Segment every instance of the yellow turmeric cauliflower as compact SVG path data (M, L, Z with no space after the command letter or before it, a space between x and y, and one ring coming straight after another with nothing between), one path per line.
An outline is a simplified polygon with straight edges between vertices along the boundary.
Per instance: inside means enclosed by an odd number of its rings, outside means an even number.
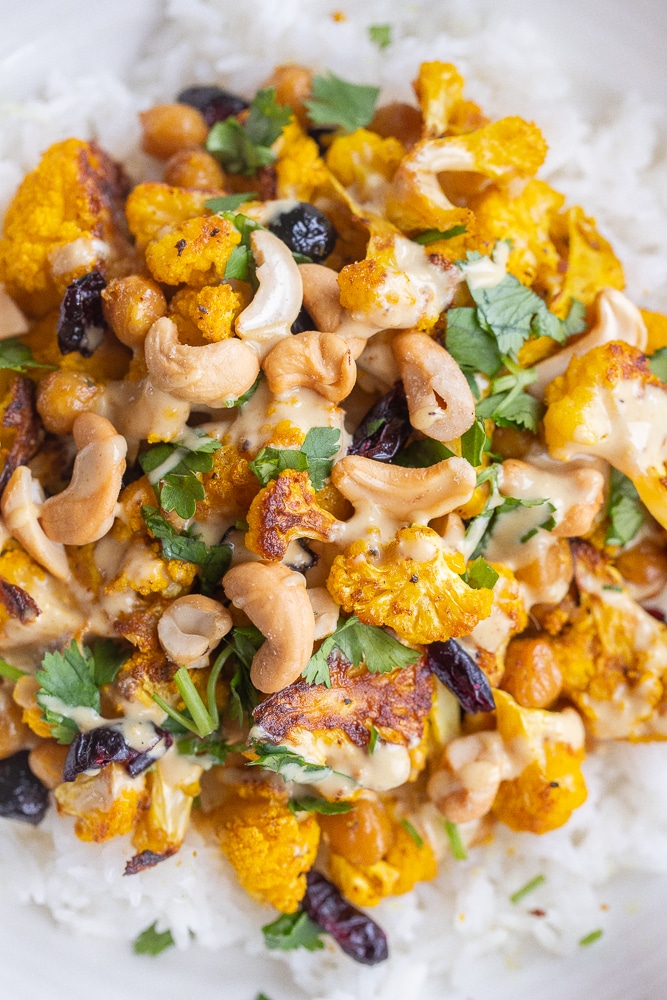
M489 616L493 603L493 592L486 588L472 589L460 578L467 568L463 556L445 548L436 532L426 526L414 525L399 530L394 539L380 550L361 540L354 542L345 553L334 560L327 582L328 591L346 612L353 613L365 624L391 626L401 638L413 643L430 643L470 634L479 621Z
M288 809L286 796L267 784L235 784L229 796L212 817L213 827L223 851L232 865L243 888L253 897L269 903L285 914L295 912L306 890L305 874L311 869L316 856L320 835L318 824L312 815L301 813L298 818Z
M278 560L283 558L291 541L301 537L325 541L331 538L333 530L338 523L330 513L318 505L316 495L307 472L299 472L295 470L285 470L257 494L250 507L247 517L249 529L245 537L246 548L267 560Z
M140 852L147 851L165 857L175 853L180 848L188 827L193 800L200 793L199 776L203 768L194 763L187 768L181 766L174 781L168 769L160 759L151 769L146 777L147 787L150 798L148 807L142 811L132 839L133 846Z
M111 763L94 775L78 774L75 780L58 785L54 793L59 813L75 817L74 832L80 840L100 843L131 832L135 826L142 810L146 807L148 798L143 775L132 778L122 765Z
M603 288L613 287L622 290L626 285L622 266L609 243L599 232L594 219L587 217L580 206L574 206L554 218L550 234L561 258L561 264L556 272L549 272L541 275L539 284L545 288L549 308L557 315L565 317L574 298L588 306Z
M157 237L166 229L173 229L189 219L202 215L206 201L223 192L210 190L192 189L172 186L162 182L144 182L134 187L127 199L125 209L129 229L136 242L137 249L143 251L149 242Z
M357 129L353 133L335 138L327 152L326 163L333 174L348 191L353 198L362 205L372 204L377 210L382 207L386 191L405 153L405 149L402 143L394 137L382 138L375 133L365 129Z
M197 288L223 279L227 262L234 247L240 242L241 236L232 223L218 216L201 216L189 219L166 233L151 240L146 248L146 263L154 279L170 285L185 283Z
M179 340L183 343L217 342L234 335L233 324L238 315L249 303L249 298L228 284L206 285L202 289L185 288L178 291L170 302L169 315L176 324L179 334Z

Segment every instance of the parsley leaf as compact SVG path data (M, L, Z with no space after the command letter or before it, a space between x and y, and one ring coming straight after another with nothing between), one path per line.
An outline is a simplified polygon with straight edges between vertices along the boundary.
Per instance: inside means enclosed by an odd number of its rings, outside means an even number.
M135 954L156 956L169 948L174 946L174 940L170 929L163 932L157 932L157 922L156 922L139 934L133 943L133 950Z
M292 116L291 109L276 103L275 88L259 90L250 105L247 117L243 125L234 117L215 123L209 132L206 142L206 149L219 160L226 171L236 174L254 175L260 167L267 166L276 161L276 155L271 148Z
M346 813L354 809L354 804L349 802L341 801L330 801L321 797L313 796L306 796L288 800L288 808L294 813L301 811L326 815L333 815Z
M370 41L376 45L381 50L386 48L392 43L392 26L389 24L377 24L369 26L368 33Z
M233 212L242 205L258 198L258 192L243 192L236 194L231 194L210 199L204 203L204 207L216 214L226 212Z
M463 234L467 231L466 225L456 225L444 231L435 229L427 230L412 238L414 242L423 245L427 245L437 241L450 239Z
M667 382L667 347L656 350L648 359L648 364L651 372L664 382Z
M202 593L209 594L219 582L230 564L232 551L230 546L223 543L208 547L198 534L191 534L186 531L179 533L167 520L162 512L156 506L144 505L141 509L142 516L153 537L160 540L164 559L175 559L196 564L200 567L200 577Z
M283 745L257 741L250 743L250 749L257 754L257 759L248 762L248 766L258 766L281 775L285 781L293 781L306 784L321 781L329 777L333 772L332 768L310 762L294 751Z
M611 469L610 490L607 506L607 514L610 522L605 535L605 544L612 546L624 545L633 539L643 524L644 518L644 509L638 493L631 480L615 469Z
M18 373L24 373L27 368L38 368L55 370L55 366L42 363L35 361L30 347L22 342L18 338L12 337L0 342L0 369L11 370Z
M264 447L249 465L263 487L286 469L294 469L298 471L308 471L313 487L316 491L322 489L333 465L332 459L339 447L340 432L337 428L315 427L309 430L299 450Z
M311 99L304 101L311 122L316 125L331 126L339 126L350 132L369 125L375 113L375 106L380 88L349 83L330 73L326 76L314 76Z
M262 927L266 947L271 950L293 950L300 947L313 951L322 949L324 944L320 936L323 932L321 928L311 920L305 912L302 911L290 914L283 914L273 922Z
M358 666L364 661L369 673L388 673L397 668L402 668L418 660L420 655L417 651L405 646L379 627L366 625L360 622L354 615L338 624L334 633L325 639L317 652L311 657L302 674L306 681L312 684L321 683L330 688L331 682L328 660L329 655L337 648L353 666Z

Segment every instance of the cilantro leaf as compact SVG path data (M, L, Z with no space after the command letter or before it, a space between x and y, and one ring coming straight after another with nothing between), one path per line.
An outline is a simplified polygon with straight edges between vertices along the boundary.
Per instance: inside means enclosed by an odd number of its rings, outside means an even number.
M204 207L216 214L224 212L232 212L242 205L258 198L258 192L244 192L236 194L231 194L210 199L204 203Z
M268 446L262 448L254 460L249 463L249 467L256 476L262 486L266 486L270 481L278 477L279 473L291 468L297 471L306 471L308 467L307 457L300 451L289 449L278 449Z
M363 624L354 615L338 624L334 633L325 639L317 652L311 657L302 674L309 684L322 683L329 688L331 684L328 656L337 648L351 665L358 666L364 661L369 672L374 673L388 673L397 668L403 668L419 659L419 653L405 646L380 628Z
M169 948L174 946L174 940L170 929L163 932L157 932L157 922L154 922L151 926L147 928L137 936L133 943L133 950L135 954L156 956Z
M333 815L346 813L354 809L354 804L349 802L341 801L330 801L321 797L313 796L304 796L297 799L290 799L288 802L289 809L294 813L303 811L325 815Z
M286 469L293 469L299 471L308 471L314 490L322 489L333 465L332 456L336 454L339 444L340 432L337 428L315 427L309 430L299 450L263 447L249 466L264 487Z
M667 382L667 347L656 350L648 359L648 364L651 372L664 382Z
M539 421L544 411L543 404L525 392L525 387L535 381L536 374L534 369L524 369L509 356L503 356L502 360L509 374L501 375L491 382L491 394L476 404L476 414L479 419L489 417L501 426L515 426L524 427L535 432Z
M461 451L462 457L469 461L472 466L476 467L480 465L487 440L483 421L477 419L473 424L461 437Z
M38 368L55 370L55 366L42 363L35 361L30 347L15 337L12 337L0 342L0 369L11 370L18 373L24 373L27 368Z
M462 369L472 372L481 372L490 377L498 373L503 365L501 354L494 338L480 326L475 308L452 308L446 313L447 321L446 344L447 350Z
M369 26L368 33L370 41L376 45L381 50L386 48L392 43L392 26L389 24L377 24Z
M255 381L245 393L233 400L226 402L225 406L229 408L234 407L241 408L254 394L257 390L264 376L261 370Z
M585 330L586 326L586 308L584 304L578 300L572 299L571 305L566 318L562 321L564 334L566 339Z
M427 230L416 236L412 237L413 241L421 245L427 245L437 241L450 239L463 234L468 230L465 224L456 225L444 231L435 229Z
M493 589L499 577L497 571L480 556L470 563L463 578L466 583L473 589L483 589L481 588Z
M123 664L130 656L129 650L124 649L112 639L104 639L93 643L93 675L95 684L99 687L113 682Z
M644 518L644 509L638 493L631 480L617 470L612 468L610 478L610 491L607 506L607 512L609 523L605 537L605 544L616 546L625 544L633 539L643 524Z
M208 547L199 534L179 533L167 520L159 508L145 504L141 509L142 516L153 537L160 540L164 559L175 559L196 564L200 567L200 577L202 593L209 594L219 582L231 562L232 547L224 543Z
M369 744L368 745L369 754L374 754L380 735L379 731L372 722L371 724Z
M209 472L213 466L213 453L222 447L220 442L202 434L195 440L196 448L182 442L160 444L143 453L139 458L140 464L150 483L155 487L161 509L168 512L174 510L183 519L188 520L194 516L197 502L205 499L205 490L196 473Z
M281 775L285 781L293 781L306 784L323 780L329 777L333 772L332 768L310 762L294 751L283 745L257 741L250 743L250 747L257 755L257 759L248 762L248 766L258 766Z
M502 281L491 287L468 287L477 307L477 318L481 327L494 336L501 354L516 356L525 341L533 334L550 337L562 343L567 338L562 323L547 307L541 298L512 275L506 274Z
M264 635L254 626L233 628L231 635L230 644L233 648L233 653L236 664L235 672L230 682L231 703L229 709L230 717L243 725L245 715L251 716L253 710L259 703L259 694L250 679L250 669L254 655L265 641Z
M293 950L300 947L310 951L315 951L323 948L324 944L320 936L323 932L321 928L311 920L305 912L301 911L290 914L283 914L271 923L262 927L266 947L271 950Z
M275 162L276 155L270 147L280 135L292 116L291 109L278 104L275 97L275 88L269 88L258 91L251 103L246 120L243 125L234 117L215 123L209 132L206 142L206 149L220 161L225 170L234 174L254 175L260 167L267 166Z
M314 76L312 87L312 97L304 102L311 122L316 125L339 126L350 132L369 125L375 113L375 106L380 88L349 83L330 73L326 76Z
M195 735L178 738L177 744L178 754L199 757L204 756L210 758L218 765L224 765L229 754L242 749L242 745L232 744L212 734L200 739Z
M426 468L454 456L453 452L440 442L429 438L424 438L408 445L393 458L393 464L411 468Z

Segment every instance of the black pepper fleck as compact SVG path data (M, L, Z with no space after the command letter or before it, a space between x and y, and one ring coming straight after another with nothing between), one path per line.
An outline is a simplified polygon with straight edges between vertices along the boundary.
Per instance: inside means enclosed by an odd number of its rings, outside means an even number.
M187 241L184 239L180 239L175 245L175 250L176 248L179 258L187 245Z
M418 583L419 579L419 578L417 574L412 574L410 578L410 582L414 584Z

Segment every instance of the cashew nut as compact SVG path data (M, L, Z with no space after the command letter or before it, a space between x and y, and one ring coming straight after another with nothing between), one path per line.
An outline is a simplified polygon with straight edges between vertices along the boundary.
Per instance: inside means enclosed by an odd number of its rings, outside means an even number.
M43 490L39 482L33 479L30 469L26 466L18 466L12 474L2 495L1 503L2 513L8 531L23 547L33 559L59 579L66 580L69 576L69 566L64 546L49 539L39 523L40 514L45 498Z
M164 651L172 662L186 666L205 665L209 654L232 627L232 617L221 603L205 596L190 594L174 600L161 617L157 626L158 638ZM197 665L195 661L204 661Z
M244 341L251 343L262 357L274 346L277 340L290 335L292 325L301 310L303 291L299 269L288 247L273 233L263 230L255 230L250 237L254 256L259 265L256 272L259 286L253 300L239 316L236 321L236 334Z
M170 318L162 317L154 323L145 340L145 357L149 376L156 387L180 400L195 404L203 404L214 408L223 407L243 394L252 386L259 372L259 365L256 353L251 347L234 337L200 346L188 346L179 342L177 327Z
M326 587L312 587L307 592L315 618L315 640L322 639L332 634L335 630L339 619L340 607L330 594Z
M471 390L461 370L449 353L431 337L424 333L406 332L395 336L392 346L405 389L411 425L437 441L451 441L459 437L473 425L475 418L475 405Z
M232 567L223 577L222 584L226 594L236 608L242 610L267 639L253 658L250 674L251 680L255 687L268 694L282 690L299 678L311 655L314 640L315 622L313 610L306 589L305 577L282 564L251 562Z
M486 731L457 738L449 742L444 749L441 768L432 774L427 786L429 797L450 822L463 823L480 819L490 811L496 796L501 781L510 776L510 762L499 733Z
M596 300L596 322L589 332L566 346L555 354L536 364L534 369L537 374L536 380L527 387L527 391L536 398L542 399L547 385L557 377L564 374L572 357L583 355L593 348L618 339L642 351L647 347L647 330L639 309L622 293L612 288L606 288L599 293Z
M268 353L262 365L270 390L277 395L302 387L312 389L331 402L338 402L347 397L354 387L356 379L356 365L349 345L334 333L309 331L281 339Z
M22 311L6 291L4 285L0 283L0 341L26 333L29 329L29 325Z
M319 264L301 264L299 268L303 285L303 305L313 320L318 330L329 332L335 332L341 324L343 317L343 309L340 303L340 290L338 284L338 276L336 271Z
M53 541L69 545L84 545L102 538L111 527L126 465L127 444L125 438L118 434L112 424L105 418L93 413L86 412L79 415L73 424L73 437L78 450L70 484L64 491L46 500L42 507L40 517L45 534Z
M476 479L473 467L463 458L453 457L427 468L405 468L354 455L347 455L333 466L331 477L333 484L354 506L358 513L373 507L381 509L383 521L395 521L397 525L412 523L424 524L455 509L465 503L473 494Z
M508 459L502 463L502 481L499 491L505 496L526 500L548 498L555 508L554 515L555 524L550 533L556 537L578 537L587 534L591 528L595 516L601 508L604 497L605 478L599 470L583 463L558 463L557 467L549 468L547 463L539 465L515 459Z

